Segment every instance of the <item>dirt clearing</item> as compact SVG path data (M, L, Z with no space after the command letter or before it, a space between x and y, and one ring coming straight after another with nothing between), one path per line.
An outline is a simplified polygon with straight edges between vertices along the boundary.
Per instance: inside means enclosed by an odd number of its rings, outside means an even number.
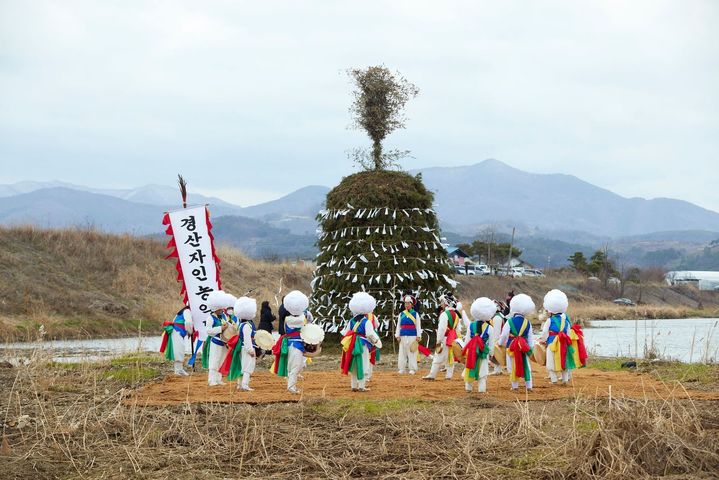
M349 387L349 378L338 371L319 371L308 368L303 371L304 379L299 382L303 394L294 395L287 392L285 378L276 377L263 368L253 376L251 386L256 390L252 392L238 392L234 381L222 386L208 387L206 374L201 372L188 377L169 376L158 382L145 385L125 400L126 404L153 405L168 405L209 402L261 404L318 399L360 399L375 400L412 399L428 401L475 397L507 401L522 400L543 401L577 397L610 397L619 398L650 399L689 398L697 400L719 400L719 392L710 392L687 390L676 382L664 383L647 375L627 371L609 372L588 368L575 371L572 383L568 386L551 385L544 372L533 366L534 390L529 394L521 387L517 393L510 391L508 375L489 376L488 394L465 393L464 384L457 372L452 380L425 381L421 377L428 372L421 372L416 375L400 375L394 372L381 371L375 373L367 392L352 392Z

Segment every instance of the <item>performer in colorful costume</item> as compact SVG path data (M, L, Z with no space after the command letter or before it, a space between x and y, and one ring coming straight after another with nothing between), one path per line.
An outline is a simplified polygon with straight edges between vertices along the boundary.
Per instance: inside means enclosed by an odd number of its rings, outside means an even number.
M272 350L275 358L271 371L279 376L287 377L287 388L290 393L297 394L301 392L297 387L297 379L305 365L304 346L299 332L306 322L305 312L309 305L309 300L302 292L295 290L286 295L284 299L284 306L289 314L284 321L285 333L279 337Z
M395 337L399 342L398 369L400 374L405 374L407 367L409 370L409 374L414 375L418 369L417 362L417 351L413 352L411 347L414 342L420 342L422 332L420 315L414 308L414 298L407 294L404 298L404 303L405 309L399 314L395 333Z
M562 291L554 289L545 294L543 305L549 317L543 325L540 341L545 342L547 346L546 365L551 383L556 384L559 378L564 385L569 381L570 370L575 368L574 359L574 352L571 339L569 335L570 323L566 313L568 306L568 298Z
M431 367L429 374L422 378L425 380L435 380L437 375L442 367L446 368L445 379L451 379L453 375L455 363L454 354L452 349L452 345L459 336L462 320L460 315L456 309L456 300L449 294L439 296L440 306L442 310L438 318L438 323L435 350Z
M191 337L193 333L193 327L191 311L189 306L184 306L176 315L172 321L167 321L163 323L162 343L161 342L160 352L165 354L165 359L174 361L174 374L181 376L185 376L190 375L184 370L185 346L185 337Z
M471 393L474 381L478 381L478 392L485 393L487 378L489 371L489 356L493 349L494 331L489 322L497 310L496 304L490 298L482 297L477 299L472 303L470 311L474 321L470 323L464 339L465 343L463 352L466 358L466 366L464 372L465 390Z
M232 381L237 379L237 390L252 391L249 385L251 374L255 371L256 361L256 350L257 346L254 339L256 330L253 320L257 311L257 300L246 297L241 297L234 303L234 313L239 321L238 333L227 341L228 352L219 371L221 375L227 375L228 380Z
M202 361L203 367L208 368L208 386L215 386L225 384L222 380L222 376L219 372L220 364L225 357L227 352L226 344L221 335L231 324L231 320L223 310L229 306L230 296L222 291L215 291L210 293L207 300L207 304L211 311L212 326L207 329L208 336L203 347Z
M376 300L366 292L356 292L349 302L349 307L354 316L348 322L342 333L343 337L341 341L342 347L341 370L344 375L350 374L352 391L367 391L366 384L367 379L366 374L370 369L370 348L381 348L382 344L372 322L368 317L376 306Z
M499 339L499 343L507 346L506 357L507 368L509 372L512 390L517 390L519 385L519 379L523 378L528 391L532 390L532 378L529 360L534 344L534 339L531 322L526 317L534 312L535 306L531 298L525 294L519 294L512 297L509 307L510 316L505 323Z
M550 378L551 383L555 384L560 377L564 385L571 379L571 370L585 366L587 357L586 349L584 345L584 336L580 325L573 325L570 318L566 313L568 306L568 299L565 293L556 289L546 293L544 301L544 308L550 316L543 328L541 340L547 344L547 352L546 365Z

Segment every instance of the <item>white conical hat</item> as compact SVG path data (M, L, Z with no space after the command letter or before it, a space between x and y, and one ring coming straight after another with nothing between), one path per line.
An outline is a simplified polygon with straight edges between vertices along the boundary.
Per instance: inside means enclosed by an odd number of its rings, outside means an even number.
M300 332L300 336L304 343L305 342L314 345L320 344L324 339L325 333L323 329L319 326L315 324L307 324L302 327Z
M349 303L349 307L351 311L354 315L365 315L371 313L375 309L376 305L376 299L369 294L365 292L356 292L352 297Z
M224 308L232 308L234 309L235 302L237 301L237 297L228 293L224 293L223 301L224 305Z
M565 293L557 289L551 290L545 295L543 305L545 310L550 313L557 314L566 313L568 306L568 299Z
M301 292L297 290L293 290L285 296L283 303L285 308L290 314L294 316L298 316L302 314L309 306L309 300L307 296Z
M245 297L241 297L235 301L234 306L234 314L238 319L245 320L251 320L255 317L257 310L257 304L256 300L251 298Z
M213 291L208 294L207 305L213 312L220 309L226 308L226 296L225 292L221 290L216 290L218 291Z
M477 299L472 303L471 307L471 311L472 317L476 320L486 321L491 319L497 311L497 307L496 303L492 300L486 297L482 297Z
M529 296L525 294L518 294L513 297L510 302L510 313L516 313L522 315L528 315L534 312L535 308L535 304Z

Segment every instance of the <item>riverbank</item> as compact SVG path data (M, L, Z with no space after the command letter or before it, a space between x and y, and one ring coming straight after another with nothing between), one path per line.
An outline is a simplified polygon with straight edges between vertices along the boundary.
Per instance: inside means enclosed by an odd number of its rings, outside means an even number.
M396 398L321 398L261 405L216 402L209 399L153 407L133 400L142 389L170 380L170 366L157 354L128 356L99 364L48 364L41 351L26 365L15 368L0 365L0 408L4 415L1 461L7 478L195 478L199 476L257 478L345 478L361 476L367 478L476 478L503 477L542 478L711 477L719 468L719 401L713 400L665 398L580 395L553 400L520 401L468 394L436 401L408 397L395 388ZM677 391L698 391L685 374L698 371L696 366L654 365L654 373L615 372L617 361L587 371L605 375L634 375L635 384L658 382ZM338 374L333 357L317 361L304 372L306 383L317 374L337 376L338 385L348 386L348 379ZM717 395L717 366L709 366L695 377L706 383L704 393ZM500 382L491 389L509 388ZM670 373L676 367L684 373Z

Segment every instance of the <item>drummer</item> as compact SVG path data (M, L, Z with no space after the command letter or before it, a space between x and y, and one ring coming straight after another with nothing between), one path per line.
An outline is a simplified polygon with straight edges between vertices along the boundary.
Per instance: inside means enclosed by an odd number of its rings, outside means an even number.
M189 375L184 368L185 350L185 345L184 340L186 336L192 337L193 333L193 325L191 312L189 306L185 306L178 311L173 320L167 321L163 323L162 342L160 352L165 354L165 358L174 362L174 374L180 376L187 376Z
M471 314L474 320L470 324L464 339L464 348L463 352L466 358L466 367L464 371L465 391L472 392L474 380L478 382L478 392L485 393L488 373L489 373L489 355L493 348L494 332L490 322L497 310L496 304L490 298L482 297L475 300L471 306Z
M376 300L366 292L356 292L349 302L349 307L354 316L350 319L342 333L343 337L341 343L343 348L341 362L341 369L342 373L351 377L351 388L353 392L364 392L369 390L366 386L366 374L370 369L370 347L381 348L381 340L376 332L372 322L368 317L376 306Z
M256 300L246 297L241 297L235 302L233 310L240 323L238 333L228 341L228 352L219 373L226 374L230 381L237 379L237 389L243 391L252 391L249 385L251 374L255 371L257 345L255 341L256 330L253 320L257 311Z
M566 314L568 306L568 298L562 291L555 289L548 292L544 298L544 307L549 316L543 325L540 341L547 344L546 365L551 383L555 385L559 379L564 386L569 382L571 369L576 368L574 350L570 336L570 321Z
M519 384L519 379L524 379L527 392L532 390L532 378L529 360L534 344L534 337L531 323L527 317L535 311L535 304L527 294L519 294L512 297L509 305L510 315L505 324L499 338L498 343L506 346L506 364L510 375L511 389L517 391Z
M208 368L208 385L211 386L223 385L222 376L219 372L220 363L227 353L226 341L221 337L230 325L230 321L224 310L228 306L229 296L221 291L212 291L208 297L207 304L211 310L212 326L207 329L208 339L205 341L202 358L203 367Z
M452 346L454 342L458 337L457 331L462 321L459 314L456 310L457 302L451 294L447 293L439 297L440 307L441 312L438 319L438 323L435 350L431 367L429 374L423 377L424 380L435 380L442 366L446 368L445 378L450 380L453 376L455 361Z
M302 370L305 366L304 347L300 334L300 330L306 324L306 318L304 314L309 305L309 300L302 292L295 290L286 295L284 299L284 306L289 314L285 319L285 333L279 337L272 350L276 358L271 371L279 376L287 377L287 388L290 393L297 394L301 393L297 386L297 380Z
M417 348L412 349L413 344L417 345L421 339L422 331L420 314L415 310L415 300L411 295L407 295L403 298L405 309L399 314L395 333L395 337L399 342L398 366L399 374L404 374L409 367L409 374L414 375L418 369L417 362Z

